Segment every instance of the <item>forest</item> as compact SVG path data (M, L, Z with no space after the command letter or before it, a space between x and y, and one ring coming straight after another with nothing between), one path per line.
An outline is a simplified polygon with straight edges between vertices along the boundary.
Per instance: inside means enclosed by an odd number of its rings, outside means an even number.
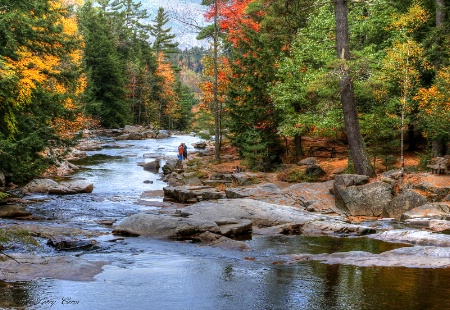
M152 21L139 0L32 0L28 1L0 0L0 162L0 171L14 182L21 183L39 175L62 154L56 151L76 144L84 129L118 128L132 123L158 129L201 132L206 131L215 136L216 159L220 160L221 141L226 138L237 148L250 169L259 169L266 156L285 154L295 157L305 155L301 137L314 136L338 141L346 146L354 172L370 176L374 174L372 159L382 156L403 156L403 151L417 152L425 160L449 153L450 125L450 45L449 4L444 0L339 0L333 1L297 0L203 0L209 25L198 29L198 39L207 41L210 48L180 49L175 36L167 25L170 15L162 7Z

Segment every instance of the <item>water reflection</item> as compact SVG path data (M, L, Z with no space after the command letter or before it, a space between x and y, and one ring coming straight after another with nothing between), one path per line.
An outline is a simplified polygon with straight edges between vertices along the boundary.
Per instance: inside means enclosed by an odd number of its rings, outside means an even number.
M404 247L409 245L403 244L390 243L365 237L355 237L343 238L327 236L316 236L312 237L304 236L274 236L270 237L256 237L251 241L249 241L249 245L253 248L261 252L265 252L269 255L278 254L294 254L301 253L316 254L342 252L355 251L363 251L377 254L395 249L400 247Z
M109 259L112 263L91 282L78 282L46 279L28 282L12 283L1 283L2 297L0 304L1 308L25 307L29 309L49 309L49 304L43 301L57 301L50 309L68 309L61 302L63 297L80 303L71 305L71 309L114 309L118 308L133 309L443 309L450 308L448 281L450 277L450 269L374 268L322 264L318 262L307 262L291 265L279 263L283 256L275 253L255 253L253 260L246 259L250 253L228 252L219 249L200 247L191 244L155 241L142 238L127 238L125 243L119 246L116 251L82 255L87 259ZM279 254L286 253L284 245ZM306 240L304 248L312 242Z

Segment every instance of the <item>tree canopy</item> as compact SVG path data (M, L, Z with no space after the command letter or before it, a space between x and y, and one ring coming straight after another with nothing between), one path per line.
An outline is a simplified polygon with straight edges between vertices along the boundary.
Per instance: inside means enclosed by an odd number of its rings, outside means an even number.
M111 128L137 124L158 129L193 130L213 129L218 141L225 135L252 169L262 169L264 158L282 155L297 158L305 154L301 141L305 135L338 140L347 147L354 170L359 174L373 175L372 164L378 157L403 154L404 150L421 151L428 157L449 153L449 71L450 65L449 4L442 0L361 1L265 0L206 0L201 3L208 7L205 17L211 24L199 30L198 38L210 42L211 48L180 49L176 36L168 25L171 16L161 7L153 19L139 0L42 0L20 1L4 0L0 5L0 171L13 176L14 181L23 181L41 173L51 161L56 148L74 143L81 129L96 126Z

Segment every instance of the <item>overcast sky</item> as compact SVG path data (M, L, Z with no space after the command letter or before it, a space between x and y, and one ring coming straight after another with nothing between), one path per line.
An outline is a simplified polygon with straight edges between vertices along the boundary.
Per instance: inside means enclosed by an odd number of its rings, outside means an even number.
M147 9L150 16L149 20L151 21L155 19L159 7L163 7L168 14L170 21L167 25L168 27L172 27L172 33L176 34L177 38L175 40L179 42L181 49L197 46L206 46L209 44L205 41L200 41L196 40L197 32L198 30L194 27L189 25L205 26L203 15L207 8L208 7L200 5L201 0L141 0L142 6L143 8Z

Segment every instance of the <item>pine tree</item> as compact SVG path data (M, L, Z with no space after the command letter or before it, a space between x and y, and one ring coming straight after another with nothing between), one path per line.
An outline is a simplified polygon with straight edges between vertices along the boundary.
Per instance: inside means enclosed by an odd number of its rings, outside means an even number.
M88 83L86 95L87 106L86 107L86 112L95 117L99 118L102 125L108 128L115 128L123 126L129 122L131 118L131 112L126 101L126 92L124 75L125 69L122 61L112 38L114 38L112 24L108 17L104 12L97 8L93 7L92 3L87 2L80 12L80 22L82 31L85 41L85 62L88 74Z
M153 24L150 29L150 34L154 37L153 48L158 55L161 51L166 55L170 54L175 52L177 47L180 44L177 42L173 42L173 40L176 36L175 34L171 34L171 27L165 28L166 24L169 22L169 18L164 10L164 8L160 7L157 14L156 18L153 20Z

